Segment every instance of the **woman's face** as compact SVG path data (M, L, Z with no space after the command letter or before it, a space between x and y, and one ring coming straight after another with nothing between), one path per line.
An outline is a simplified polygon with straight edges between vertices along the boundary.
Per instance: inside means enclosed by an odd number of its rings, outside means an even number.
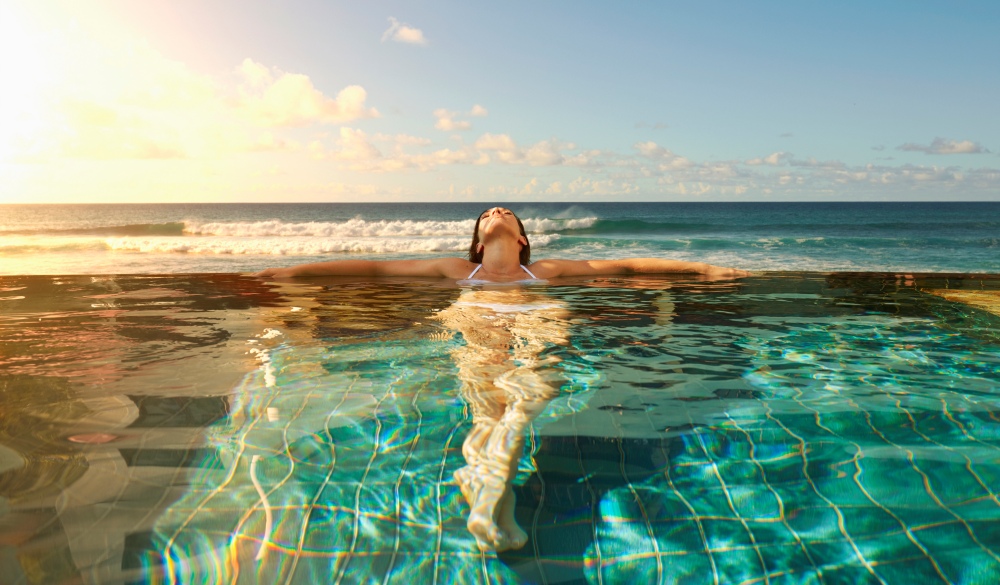
M501 207L495 207L486 211L480 216L479 227L479 236L480 240L487 240L487 234L496 236L499 232L507 231L511 233L516 237L520 236L520 231L516 217L511 210Z

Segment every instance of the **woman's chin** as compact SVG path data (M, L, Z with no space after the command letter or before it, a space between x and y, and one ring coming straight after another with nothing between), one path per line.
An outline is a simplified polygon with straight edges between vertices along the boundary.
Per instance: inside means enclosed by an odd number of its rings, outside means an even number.
M517 239L520 235L519 230L515 227L512 231L510 227L499 222L495 222L487 226L481 226L480 233L480 242L486 243L503 238Z

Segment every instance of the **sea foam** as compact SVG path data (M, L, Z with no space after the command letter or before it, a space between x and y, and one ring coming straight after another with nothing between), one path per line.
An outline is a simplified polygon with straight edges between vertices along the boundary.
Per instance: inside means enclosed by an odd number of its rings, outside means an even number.
M288 222L277 219L251 222L210 222L184 221L184 233L192 235L254 237L270 236L293 237L323 237L346 238L419 236L461 236L469 240L475 225L475 220L448 221L428 220L367 220L356 218L340 222ZM554 231L589 228L598 220L594 217L574 219L526 218L521 221L529 234L541 234Z
M340 238L312 236L294 237L257 236L253 237L208 237L106 238L105 243L110 250L125 252L152 254L184 253L198 254L310 256L333 253L378 254L455 252L458 256L467 251L470 241L468 237L344 237ZM532 237L532 247L544 247L559 236L553 235L537 235Z

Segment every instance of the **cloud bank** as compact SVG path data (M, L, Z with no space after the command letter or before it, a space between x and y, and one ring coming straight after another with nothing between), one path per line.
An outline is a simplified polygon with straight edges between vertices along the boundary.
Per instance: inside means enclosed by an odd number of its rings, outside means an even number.
M959 141L953 140L948 140L940 137L935 139L928 145L924 145L913 143L906 143L897 147L897 150L903 151L922 152L926 154L935 154L939 155L954 154L973 154L986 153L991 152L979 144L968 140Z
M341 90L335 98L328 97L315 88L309 76L282 72L276 69L272 71L249 58L244 60L239 69L247 83L239 88L239 106L249 118L258 124L271 127L303 126L311 124L336 124L353 121L362 118L379 118L378 110L366 106L367 93L363 87L354 84Z

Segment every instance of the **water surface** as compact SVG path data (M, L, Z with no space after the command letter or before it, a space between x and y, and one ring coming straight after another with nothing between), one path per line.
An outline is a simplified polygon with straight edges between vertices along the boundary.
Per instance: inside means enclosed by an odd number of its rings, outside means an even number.
M280 284L232 274L141 276L0 277L0 574L10 583L272 582L737 583L992 583L1000 570L1000 319L985 301L975 305L944 298L989 298L1000 290L1000 280L989 276L783 273L726 282L701 282L670 278L600 278L482 291L431 281L328 279ZM516 389L544 388L545 409L524 432L526 448L513 481L516 523L528 534L522 549L482 553L466 525L470 509L453 474L467 465L461 447L474 428L475 384L485 377Z

